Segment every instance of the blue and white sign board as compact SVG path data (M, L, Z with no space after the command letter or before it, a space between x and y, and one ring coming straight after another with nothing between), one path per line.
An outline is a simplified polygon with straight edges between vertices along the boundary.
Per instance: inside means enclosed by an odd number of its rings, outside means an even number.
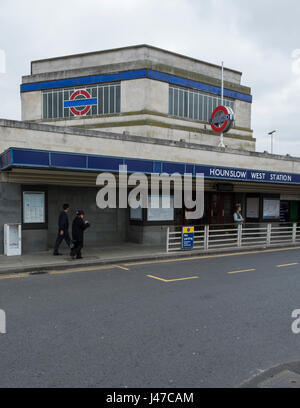
M182 236L182 249L193 249L194 245L194 227L183 227Z

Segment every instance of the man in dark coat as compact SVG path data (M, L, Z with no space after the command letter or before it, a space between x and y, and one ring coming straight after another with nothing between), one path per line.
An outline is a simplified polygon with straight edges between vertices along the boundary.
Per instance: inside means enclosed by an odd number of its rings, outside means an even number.
M64 204L63 207L63 211L60 213L58 221L58 235L55 243L53 255L57 256L62 254L58 253L59 247L64 239L69 248L70 247L71 241L69 234L69 226L68 213L70 208L69 204Z
M81 251L83 247L84 235L84 231L90 226L89 222L84 220L84 211L80 210L79 210L73 222L72 227L72 233L73 243L74 247L71 250L71 257L73 260L76 256L76 259L82 259Z

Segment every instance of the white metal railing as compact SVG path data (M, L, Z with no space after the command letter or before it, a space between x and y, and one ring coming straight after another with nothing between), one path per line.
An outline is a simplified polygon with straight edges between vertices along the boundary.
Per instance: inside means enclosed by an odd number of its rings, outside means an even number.
M239 225L238 229L230 225L221 229L214 226L199 226L195 227L194 240L194 245L193 250L201 250L206 251L212 249L216 249L252 247L269 247L284 244L293 244L300 243L300 227L297 223L291 224L285 224L281 223L276 225L269 224L245 225L246 226ZM167 239L166 248L167 252L182 251L182 227L167 228Z

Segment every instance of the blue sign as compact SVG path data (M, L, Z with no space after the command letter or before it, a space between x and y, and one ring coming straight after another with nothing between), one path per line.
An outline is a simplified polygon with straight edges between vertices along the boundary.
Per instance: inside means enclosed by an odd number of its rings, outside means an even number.
M194 227L183 227L182 236L182 249L193 249L194 245Z
M292 184L300 184L300 175L291 173L283 173L260 170L254 170L233 168L215 167L196 165L196 173L200 174L204 174L205 178L236 181L266 182L267 183Z

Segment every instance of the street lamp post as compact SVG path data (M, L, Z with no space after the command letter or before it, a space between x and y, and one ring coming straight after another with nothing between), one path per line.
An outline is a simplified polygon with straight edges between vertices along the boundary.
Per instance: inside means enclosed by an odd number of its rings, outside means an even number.
M271 154L273 154L273 136L275 132L276 134L276 130L274 130L270 132L267 134L271 136Z

